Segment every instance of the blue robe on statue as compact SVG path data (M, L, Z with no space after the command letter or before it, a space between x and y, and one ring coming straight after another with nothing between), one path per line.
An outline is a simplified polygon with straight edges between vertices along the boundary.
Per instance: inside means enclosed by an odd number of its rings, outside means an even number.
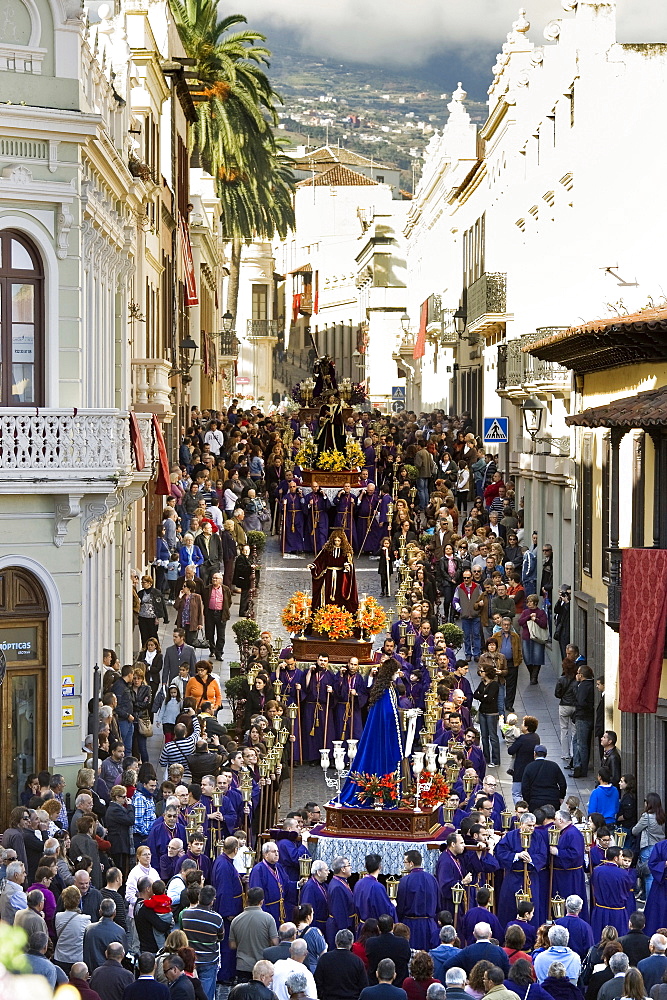
M312 491L305 499L304 506L306 516L305 529L304 527L306 551L316 554L320 551L328 539L329 535L329 521L328 517L329 501L324 493Z
M515 854L523 852L520 830L516 829L508 832L498 843L495 850L495 855L500 864L506 870L499 896L498 915L501 924L505 925L516 916L517 908L515 893L523 889L524 875L524 863L520 860L514 860ZM528 852L532 859L532 863L527 865L531 895L535 908L532 923L536 928L546 920L546 899L540 891L539 872L545 867L547 858L545 839L533 835Z
M591 875L592 897L594 905L590 922L595 941L600 941L603 928L607 925L613 925L618 931L620 937L627 932L629 917L636 907L632 890L636 880L636 872L632 869L624 869L609 861L605 861L595 867ZM656 924L654 930L648 931L648 906L646 907L647 924L646 933L651 935L660 924Z
M303 500L299 493L290 493L283 499L282 508L284 521L283 528L283 538L284 542L282 552L287 553L303 552L305 550Z
M326 930L326 926L329 915L328 884L319 883L312 875L301 889L300 900L301 905L309 904L313 909L313 926L317 927L324 936Z
M439 944L439 930L434 916L438 910L439 888L435 877L421 868L413 868L409 873L401 878L398 888L396 912L398 921L405 923L410 930L410 948L428 951Z
M154 821L149 831L147 841L147 845L151 851L152 859L152 863L155 868L159 870L159 861L161 857L167 853L168 845L171 839L181 839L184 845L188 843L185 825L178 819L174 829L170 831L161 815Z
M662 840L654 846L648 860L648 866L653 878L653 882L649 892L645 908L646 926L645 932L649 935L655 933L659 927L664 927L667 923L667 840Z
M335 874L329 883L328 893L329 909L329 917L327 921L325 935L329 948L335 950L335 936L339 930L348 929L356 936L358 920L353 894L346 880Z
M439 910L447 910L454 914L454 905L452 895L452 887L461 881L466 874L463 863L463 855L454 856L447 848L441 853L437 863L435 875L439 886L440 892Z
M264 898L262 909L273 916L276 923L276 928L286 921L291 914L292 907L296 901L296 888L295 883L290 881L286 872L280 863L274 865L263 860L254 866L250 873L248 884L250 888L261 887L264 891Z
M584 904L580 916L587 922L589 915L584 868L585 841L581 831L571 823L561 831L557 845L558 855L553 857L553 896L557 893L564 899L571 895L577 895L581 897Z
M229 947L229 930L232 919L243 911L243 896L241 879L232 859L223 853L216 858L213 865L211 876L212 883L216 890L215 909L224 918L225 935L220 944L220 966L218 976L219 982L230 982L234 980L236 973L236 951Z
M475 906L466 912L460 923L459 936L463 935L463 940L464 946L471 945L475 943L473 932L475 925L479 922L488 922L492 929L492 935L501 945L504 940L504 932L503 928L495 914L485 907Z
M352 766L353 771L381 776L394 773L400 768L403 757L403 749L396 694L393 687L388 687L370 709ZM349 776L343 787L340 800L343 805L359 808L363 805L357 799L358 787Z
M363 731L362 710L368 701L369 691L366 678L359 673L352 675L348 673L342 675L338 673L334 687L337 703L334 710L336 739L360 739ZM351 696L350 691L354 690L355 694Z
M359 879L354 886L353 897L356 910L360 921L362 922L370 918L376 919L385 914L395 916L395 906L389 898L384 886L372 875L366 875Z

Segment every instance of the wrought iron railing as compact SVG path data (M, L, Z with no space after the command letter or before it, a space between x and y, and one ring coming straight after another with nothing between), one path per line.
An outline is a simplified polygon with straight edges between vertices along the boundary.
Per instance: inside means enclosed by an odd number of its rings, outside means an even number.
M274 319L248 319L247 326L246 335L248 339L268 337L273 337L278 335L278 320Z
M471 284L467 290L467 322L469 326L484 315L504 315L506 311L506 273L483 273L479 279Z
M221 357L237 357L239 352L239 341L233 332L223 332L220 334L219 347L219 352Z

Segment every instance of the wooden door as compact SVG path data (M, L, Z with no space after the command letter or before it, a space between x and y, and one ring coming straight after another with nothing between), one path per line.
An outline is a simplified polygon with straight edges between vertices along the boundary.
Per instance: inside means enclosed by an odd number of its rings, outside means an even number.
M6 829L9 813L19 802L28 774L45 769L48 764L48 731L47 714L48 692L48 613L46 599L38 582L26 570L9 568L0 572L0 776L0 821Z

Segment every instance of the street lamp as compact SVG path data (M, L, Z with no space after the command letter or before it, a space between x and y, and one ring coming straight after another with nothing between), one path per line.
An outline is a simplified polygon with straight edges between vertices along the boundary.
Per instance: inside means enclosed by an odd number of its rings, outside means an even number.
M228 309L222 317L222 329L223 333L227 334L231 333L234 327L234 316Z
M534 443L540 431L542 424L544 408L539 400L533 397L529 397L523 401L521 407L525 428Z
M454 313L453 318L455 325L456 331L459 336L462 336L465 330L467 318L467 314L461 304Z
M406 311L404 312L400 320L403 332L406 336L410 331L410 318Z
M194 364L197 349L197 345L192 337L188 337L179 343L181 369L183 376L189 376L189 373Z

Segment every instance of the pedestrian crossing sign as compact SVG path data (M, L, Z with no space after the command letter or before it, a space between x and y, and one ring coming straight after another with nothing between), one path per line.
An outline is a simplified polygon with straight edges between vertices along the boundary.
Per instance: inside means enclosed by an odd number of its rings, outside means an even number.
M504 444L508 443L508 417L485 417L483 423L483 437L484 443L497 444Z
M406 391L405 387L400 386L392 387L392 400L397 401L405 401L406 397Z

